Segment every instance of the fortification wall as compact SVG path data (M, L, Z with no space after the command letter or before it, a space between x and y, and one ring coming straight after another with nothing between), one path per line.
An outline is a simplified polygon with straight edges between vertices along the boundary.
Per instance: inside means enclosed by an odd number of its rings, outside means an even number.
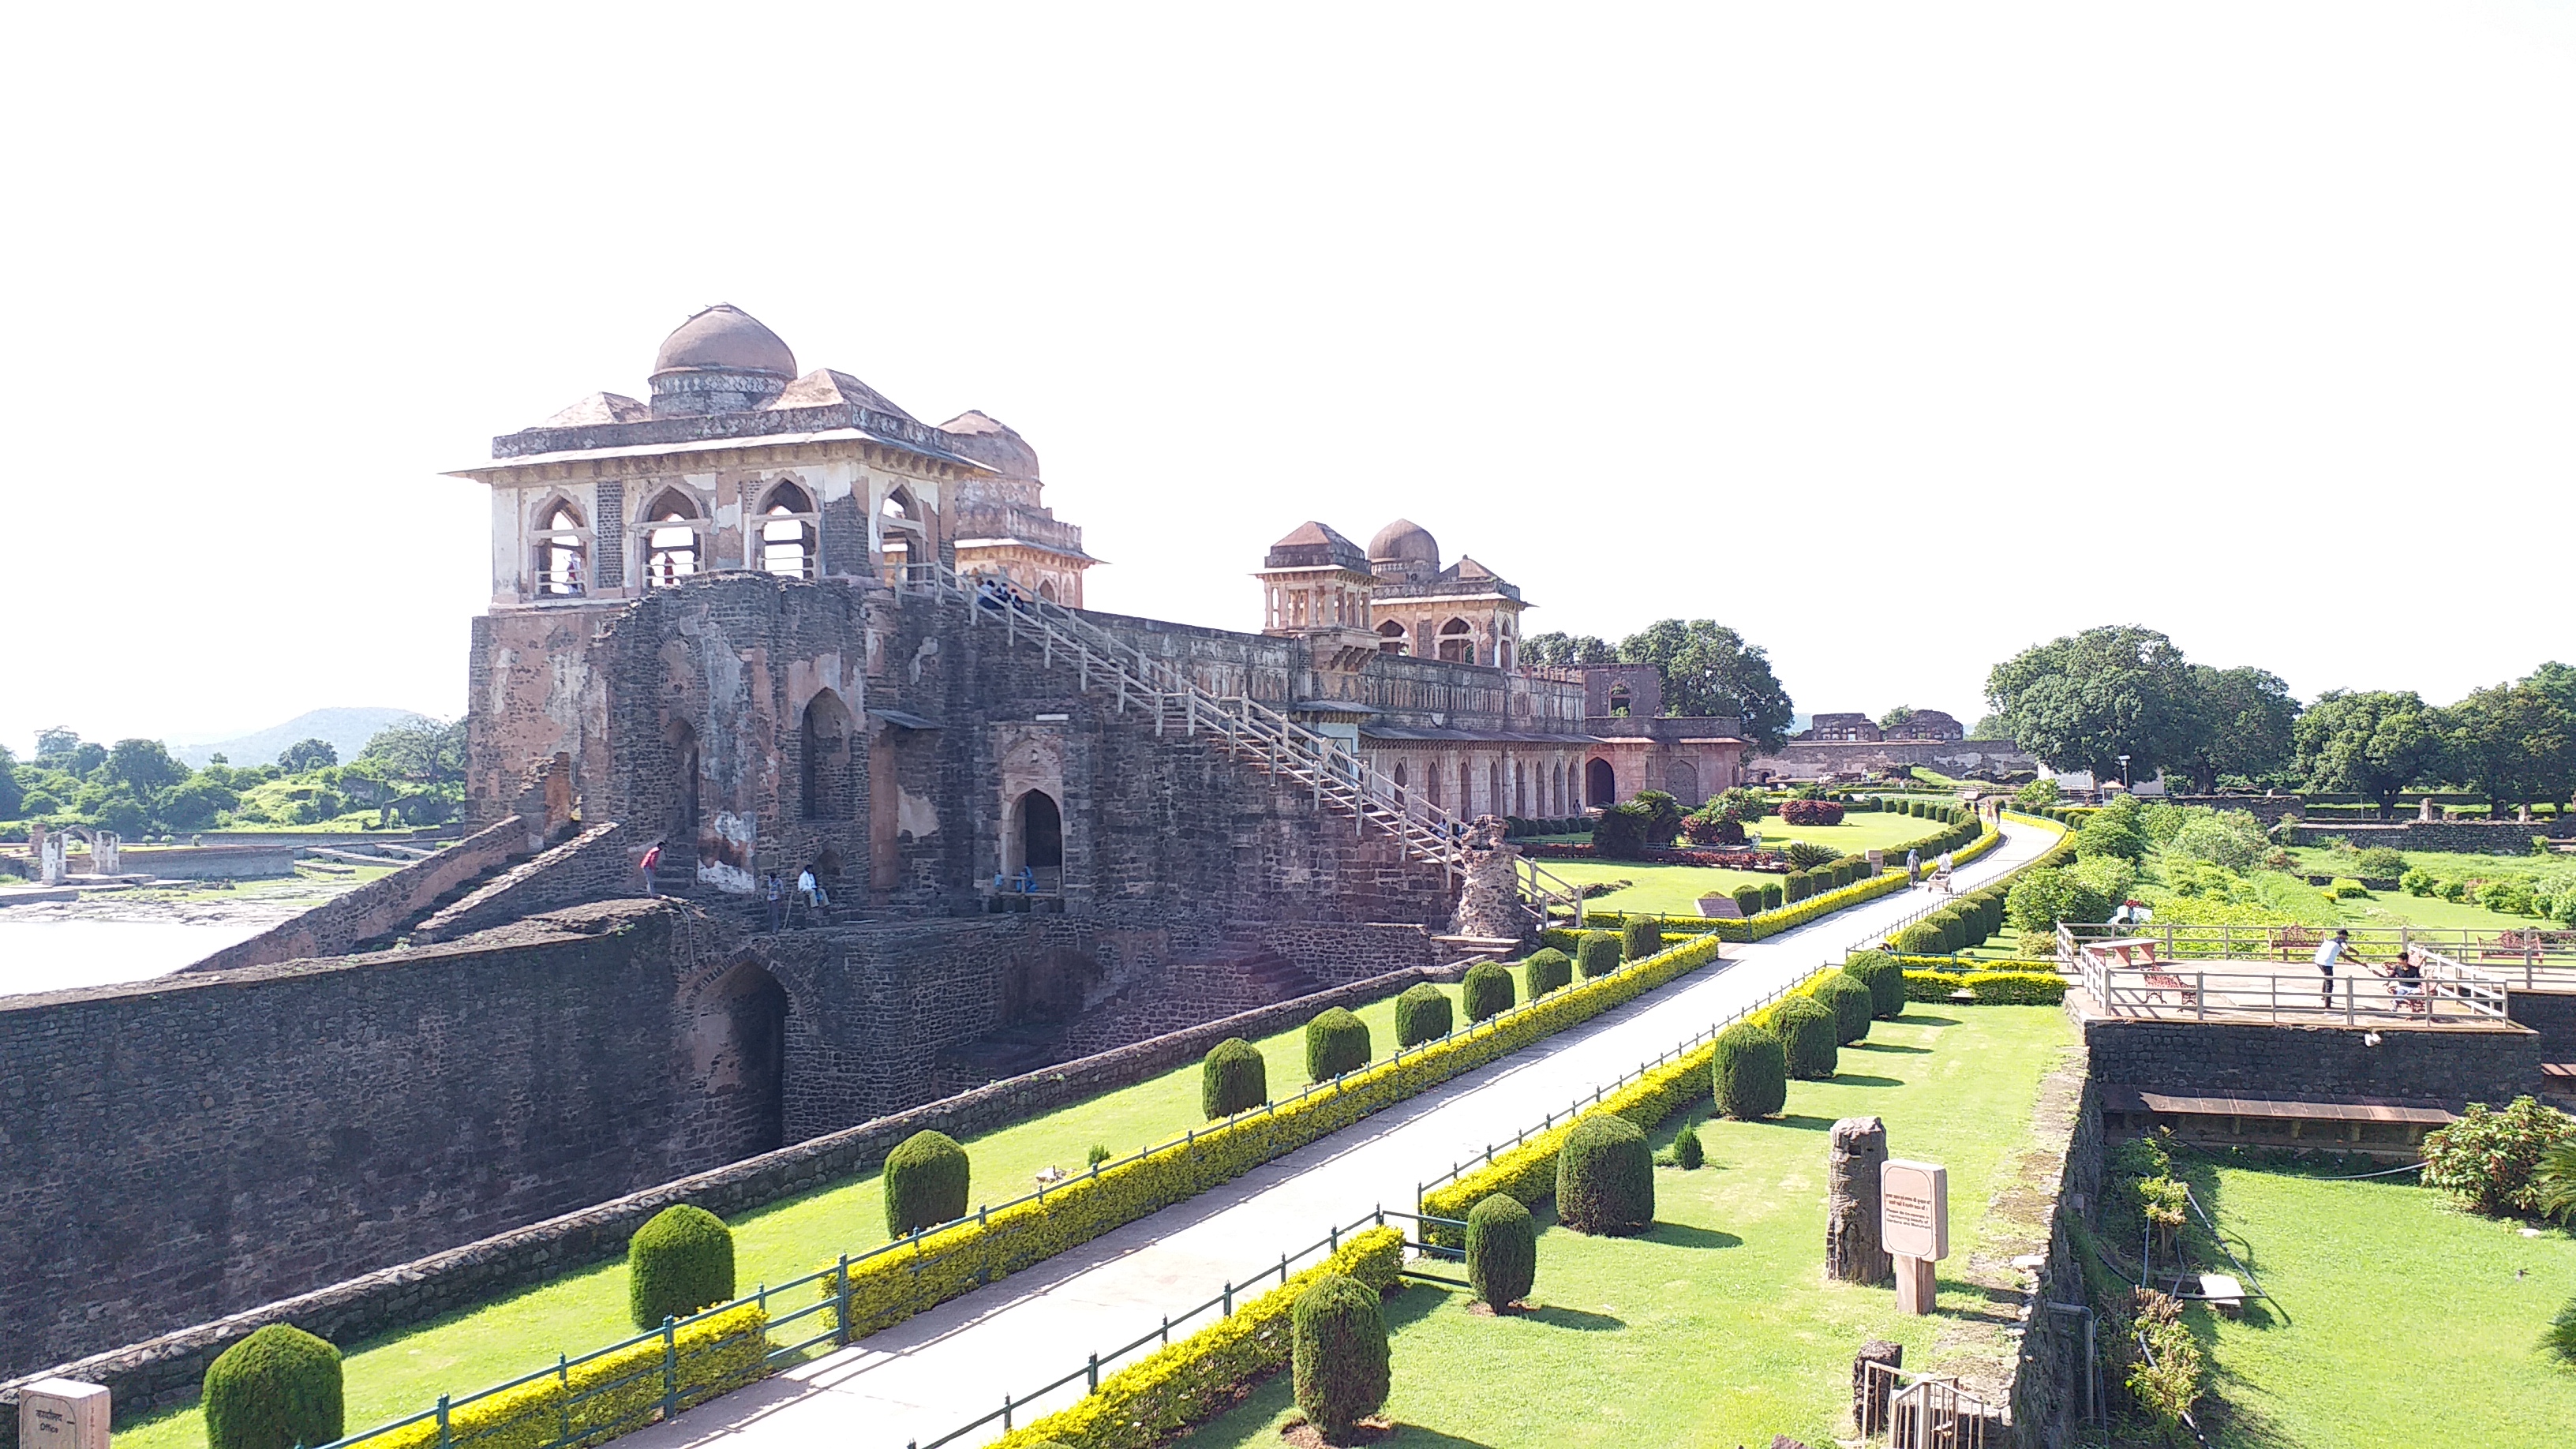
M2104 1084L2178 1094L2277 1096L2363 1096L2460 1104L2478 1100L2499 1106L2532 1089L2540 1077L2541 1037L2530 1029L2390 1025L2346 1027L2095 1019L2082 1022L2094 1078Z
M2037 760L2008 741L1968 740L1947 742L1916 741L1856 742L1789 742L1777 753L1754 756L1746 766L1749 777L1761 778L1766 771L1772 778L1815 779L1829 773L1842 774L1867 770L1884 763L1901 767L1924 766L1945 774L1962 775L1980 771L1999 775L2037 770Z
M527 849L526 832L518 817L510 815L434 855L349 890L247 940L214 953L185 969L190 973L228 971L246 967L338 955L407 922L442 895Z

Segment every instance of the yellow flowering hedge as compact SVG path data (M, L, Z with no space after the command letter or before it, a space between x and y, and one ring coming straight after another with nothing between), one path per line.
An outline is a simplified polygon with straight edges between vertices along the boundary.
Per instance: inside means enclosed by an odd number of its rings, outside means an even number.
M1579 1116L1540 1133L1424 1195L1419 1210L1423 1216L1463 1221L1474 1204L1499 1191L1533 1207L1555 1191L1558 1152ZM1646 1072L1635 1081L1610 1094L1593 1111L1615 1114L1649 1131L1690 1102L1711 1092L1710 1073L1716 1047L1713 1039L1672 1062ZM1780 998L1743 1018L1766 1028L1786 996L1812 995L1815 986L1837 967L1816 972ZM1458 1228L1426 1229L1426 1240L1461 1247Z
M1288 1366L1292 1345L1291 1312L1297 1297L1327 1272L1350 1276L1382 1292L1394 1283L1402 1263L1403 1237L1395 1228L1378 1227L1353 1236L1338 1253L1212 1325L1103 1380L1098 1390L1073 1406L1003 1437L995 1449L1023 1449L1052 1441L1079 1449L1147 1449L1231 1406L1243 1385Z
M1752 943L1806 924L1843 909L1905 890L1907 885L1902 869L1893 869L1872 878L1744 919L1672 917L1663 920L1667 935L1708 935L1733 943ZM2001 834L1990 830L1954 852L1954 860L1963 864L1977 859L2000 845ZM1575 933L1562 927L1544 932L1548 944L1567 950ZM1587 925L1608 928L1625 917L1615 912L1587 913Z
M1327 1087L1278 1106L1251 1109L1145 1156L1102 1167L1043 1194L933 1231L848 1266L849 1339L861 1338L1186 1199L1340 1130L1371 1114L1642 995L1718 958L1719 941L1698 937L1613 973L1547 994L1432 1043L1348 1074ZM837 1322L841 1274L837 1263L826 1265L817 1292L836 1306L824 1316Z
M456 1407L449 1416L447 1443L453 1449L542 1449L599 1444L652 1423L665 1401L664 1345L658 1336L571 1367L563 1372ZM673 1337L681 1407L692 1406L762 1378L768 1373L767 1314L755 1303L711 1315L678 1328ZM436 1449L440 1436L436 1418L424 1418L365 1441L369 1449Z

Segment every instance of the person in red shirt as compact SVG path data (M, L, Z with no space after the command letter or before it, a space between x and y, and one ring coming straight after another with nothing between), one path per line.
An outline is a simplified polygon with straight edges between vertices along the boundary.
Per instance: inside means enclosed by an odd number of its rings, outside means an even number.
M657 841L647 850L640 862L643 890L646 896L658 896L654 874L662 856L662 844Z

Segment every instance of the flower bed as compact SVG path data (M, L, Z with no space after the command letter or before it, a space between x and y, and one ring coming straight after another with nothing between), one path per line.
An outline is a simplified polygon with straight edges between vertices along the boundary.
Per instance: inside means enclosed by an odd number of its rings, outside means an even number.
M1633 856L1606 856L1589 843L1531 842L1518 847L1525 856L1541 859L1613 860L1646 864L1673 864L1786 874L1790 867L1775 851L1741 849L1649 848Z
M1846 807L1839 801L1816 799L1812 800L1790 799L1781 801L1776 811L1784 823L1791 825L1816 826L1829 826L1842 824Z
M1747 943L1762 940L1845 908L1907 889L1902 870L1891 870L1876 877L1745 918L1661 917L1666 936L1713 935L1726 942ZM1963 864L1979 858L2000 844L2002 835L1987 830L1954 852L1955 860ZM1586 912L1587 928L1616 929L1628 918L1620 912ZM1541 933L1547 944L1570 951L1575 932L1561 926ZM1954 829L1934 838L1937 842L1957 833Z

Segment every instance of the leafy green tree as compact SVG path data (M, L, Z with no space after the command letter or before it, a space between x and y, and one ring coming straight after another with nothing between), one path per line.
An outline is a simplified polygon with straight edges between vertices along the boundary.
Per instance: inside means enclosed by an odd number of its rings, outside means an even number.
M239 802L238 795L219 781L201 773L167 791L159 801L156 812L160 819L173 830L184 831L202 830L214 824L221 813L233 809Z
M2102 626L2027 649L1989 672L1987 702L2006 719L2014 742L2059 770L2088 770L2098 779L2121 779L2120 755L2129 755L2128 776L2137 780L2190 756L2207 725L2196 708L2189 664L2167 636L2139 626Z
M1882 730L1892 730L1910 721L1917 715L1918 711L1909 705L1899 705L1886 713L1878 722Z
M138 797L149 799L157 792L178 784L190 777L188 768L171 756L159 741L129 737L118 742L109 750L101 777L104 783L129 786Z
M1570 635L1560 632L1548 632L1524 637L1521 647L1521 659L1525 664L1545 666L1569 666L1587 664L1619 663L1617 652L1609 642L1596 636Z
M2498 685L2476 691L2449 711L2451 760L2463 783L2486 796L2494 809L2568 799L2576 790L2576 714L2561 706L2548 691L2528 680L2512 685Z
M1662 673L1664 709L1671 715L1739 716L1746 736L1762 751L1776 751L1784 744L1793 713L1793 703L1775 676L1764 648L1748 644L1738 632L1709 620L1666 619L1622 641L1617 649L1621 662L1656 665Z
M1999 713L1990 712L1983 715L1967 730L1965 738L1971 740L2002 740L2011 738L2009 722Z
M36 760L40 763L52 764L63 767L83 743L76 732L64 727L40 728L36 733Z
M2312 789L2358 792L2377 804L2381 818L2388 818L2401 791L2424 782L2444 761L2447 744L2443 715L2411 691L2336 691L2326 692L2300 716L2294 731L2297 768Z
M301 774L338 764L336 748L329 743L318 738L309 738L290 746L278 756L278 763L290 774Z
M448 724L418 716L386 727L374 734L357 757L357 763L370 763L380 767L383 777L422 786L461 783L464 778L465 746L465 723L462 718Z
M18 817L24 796L13 754L5 747L0 747L0 819L14 819Z
M2278 776L2295 758L2294 726L2300 709L2283 680L2268 671L2247 666L2222 670L2203 665L2190 665L2183 700L2198 722L2180 755L2165 763L2168 769L2187 776L2198 793L2214 792L2223 776L2238 776L2252 783Z

